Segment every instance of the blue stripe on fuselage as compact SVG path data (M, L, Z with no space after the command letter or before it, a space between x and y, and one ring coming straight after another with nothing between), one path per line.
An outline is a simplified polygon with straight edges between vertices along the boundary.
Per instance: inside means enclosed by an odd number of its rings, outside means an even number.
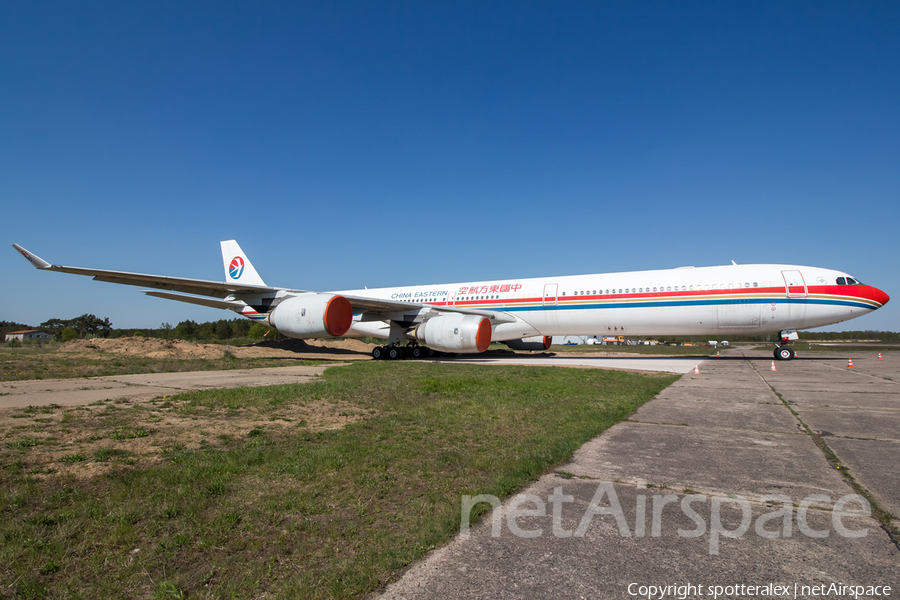
M873 310L877 307L868 304L846 300L829 300L805 298L785 298L759 298L708 300L637 301L626 301L597 304L551 305L527 306L484 306L476 308L491 310L492 309L510 312L550 310L581 310L652 307L741 305L750 304L807 304L845 306Z

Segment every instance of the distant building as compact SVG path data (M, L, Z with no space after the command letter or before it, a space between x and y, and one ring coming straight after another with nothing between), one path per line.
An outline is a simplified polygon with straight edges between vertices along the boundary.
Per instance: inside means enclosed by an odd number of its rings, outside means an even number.
M21 342L28 341L47 341L51 340L55 337L51 334L37 330L23 330L25 331L20 331L8 333L5 336L5 341L17 340Z

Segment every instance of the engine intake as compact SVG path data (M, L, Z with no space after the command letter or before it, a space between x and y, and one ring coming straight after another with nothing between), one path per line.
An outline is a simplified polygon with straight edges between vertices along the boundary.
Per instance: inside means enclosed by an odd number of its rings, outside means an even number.
M410 334L413 339L423 343L430 348L442 351L462 353L478 353L486 351L490 344L492 332L490 322L487 318L475 315L449 314L432 318L418 325Z
M269 324L286 336L294 338L341 337L348 332L352 323L353 313L350 302L342 296L325 294L311 293L291 297L278 304L269 314L267 318Z
M515 350L528 350L537 351L549 349L552 343L552 336L534 336L531 337L506 341L507 346Z

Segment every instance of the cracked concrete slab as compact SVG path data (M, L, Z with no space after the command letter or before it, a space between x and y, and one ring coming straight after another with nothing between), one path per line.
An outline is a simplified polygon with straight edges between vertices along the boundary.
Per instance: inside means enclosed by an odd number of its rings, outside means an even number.
M799 406L794 408L806 424L820 435L874 440L891 440L898 441L897 423L900 419L900 409L866 409L855 407L846 408L842 407L818 407L812 408Z
M900 440L855 440L829 437L824 440L828 446L849 468L850 474L866 489L870 491L881 506L892 514L895 520L900 520L900 469Z
M900 583L897 550L868 517L841 516L840 525L847 531L866 533L863 537L849 538L837 534L831 511L806 510L803 532L795 524L786 536L782 518L764 519L783 507L748 502L745 506L725 497L694 498L689 506L694 516L682 507L687 495L640 489L630 485L610 484L614 493L605 493L596 505L610 507L613 494L620 510L622 526L614 508L610 514L593 514L589 509L598 491L599 483L548 475L513 498L525 500L513 508L508 501L499 512L499 535L494 537L492 514L485 515L467 538L461 536L411 568L401 580L387 587L379 597L383 600L465 598L532 599L581 598L634 598L639 585L700 585L704 596L712 596L709 586L758 585L777 584L789 587L793 598L794 585L828 584L832 582L891 585L895 590ZM718 529L739 532L746 521L746 532L732 537L712 533L714 523L722 525ZM726 597L774 597L766 594L731 594ZM553 522L554 504L560 507L556 528ZM804 531L828 535L823 538L808 537ZM530 509L538 514L516 516ZM518 537L514 532L530 534L534 537ZM644 506L642 518L638 516L640 504ZM553 496L568 500L551 502ZM688 598L702 597L693 592Z

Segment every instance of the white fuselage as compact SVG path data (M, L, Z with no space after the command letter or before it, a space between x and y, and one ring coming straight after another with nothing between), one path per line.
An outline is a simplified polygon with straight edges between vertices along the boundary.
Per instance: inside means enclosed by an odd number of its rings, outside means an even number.
M887 295L875 288L863 285L838 285L839 281L852 280L846 273L824 268L786 265L730 265L722 266L588 275L488 281L343 291L334 293L429 305L503 312L516 317L516 323L501 323L494 326L492 340L501 341L533 336L622 334L635 336L658 335L752 334L819 327L855 318L878 308L887 300ZM349 334L388 337L388 325L383 322L367 322L356 319ZM409 312L412 321L417 308Z

